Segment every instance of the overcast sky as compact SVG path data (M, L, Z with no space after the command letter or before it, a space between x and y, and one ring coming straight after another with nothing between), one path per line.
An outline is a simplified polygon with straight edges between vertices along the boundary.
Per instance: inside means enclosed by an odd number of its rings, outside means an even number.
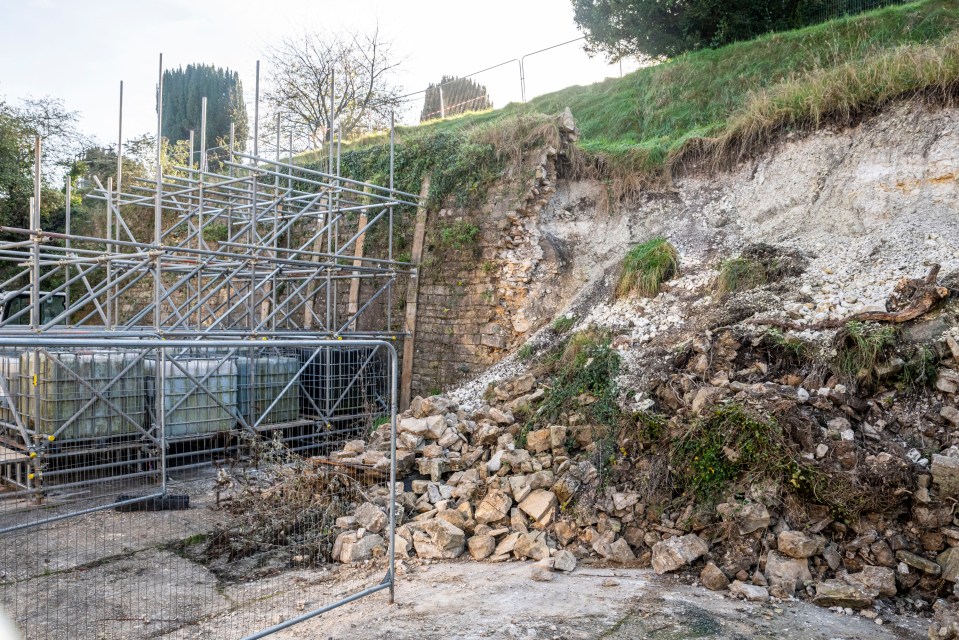
M62 98L69 109L80 111L82 130L109 144L117 138L118 82L125 81L124 138L156 131L155 96L159 52L166 68L201 62L238 70L248 99L252 101L255 63L277 39L307 30L364 29L377 21L404 60L398 80L408 92L416 91L445 74L467 74L582 35L574 23L570 0L486 0L480 3L451 0L273 0L252 2L243 0L0 0L0 96L7 100L48 95ZM526 59L527 97L620 74L618 66L607 66L602 59L589 59L578 42ZM495 107L521 99L518 65L514 63L477 76L478 81L488 86ZM407 120L419 112L420 103L412 105Z

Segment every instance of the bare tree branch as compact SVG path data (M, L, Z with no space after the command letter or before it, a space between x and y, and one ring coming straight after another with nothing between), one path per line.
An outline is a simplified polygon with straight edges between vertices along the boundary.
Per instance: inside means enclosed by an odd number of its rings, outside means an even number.
M391 43L384 40L378 26L368 33L330 34L306 33L283 41L268 52L269 82L264 97L273 114L278 114L292 126L299 145L314 149L319 148L328 135L328 128L332 121L338 125L343 136L348 138L364 131L370 126L377 128L388 126L391 113L398 108L401 88L393 82L399 62L393 57ZM333 113L330 112L331 82L333 94Z

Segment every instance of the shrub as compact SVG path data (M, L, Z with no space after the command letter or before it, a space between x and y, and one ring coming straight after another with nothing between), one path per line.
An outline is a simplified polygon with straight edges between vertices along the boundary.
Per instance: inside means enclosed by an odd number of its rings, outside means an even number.
M683 491L705 499L716 498L745 472L756 479L767 477L782 477L788 463L788 451L785 446L780 428L774 420L755 415L739 404L726 404L715 409L707 415L694 421L683 436L673 443L669 458L676 483Z

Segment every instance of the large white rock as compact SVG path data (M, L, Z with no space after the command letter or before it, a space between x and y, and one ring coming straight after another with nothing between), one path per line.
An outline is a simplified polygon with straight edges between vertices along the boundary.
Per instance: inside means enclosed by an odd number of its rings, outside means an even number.
M413 545L418 557L428 559L449 559L459 557L463 552L465 548L466 537L464 532L445 520L435 519L412 525L413 537Z
M388 517L379 507L372 503L366 502L361 505L355 512L355 519L357 524L372 533L380 533L386 526L388 522Z
M793 595L797 589L802 589L807 581L812 581L812 576L806 558L793 558L776 551L770 551L767 557L765 577L770 585L779 585L788 595Z
M657 543L653 546L651 562L653 568L656 573L661 574L676 570L683 566L692 562L706 554L709 546L696 534L689 534L684 536L671 538Z
M541 526L547 526L552 520L554 516L557 503L556 495L551 491L540 489L530 493L519 505L520 509L527 514Z
M474 518L478 523L485 524L498 521L506 517L513 503L512 499L506 494L500 491L492 491L480 502L475 511Z
M793 558L807 558L815 555L821 552L823 545L821 540L818 540L797 531L782 531L778 536L777 543L779 552Z
M758 602L765 602L769 600L769 592L765 587L749 584L736 580L728 587L732 596L744 598L749 601Z

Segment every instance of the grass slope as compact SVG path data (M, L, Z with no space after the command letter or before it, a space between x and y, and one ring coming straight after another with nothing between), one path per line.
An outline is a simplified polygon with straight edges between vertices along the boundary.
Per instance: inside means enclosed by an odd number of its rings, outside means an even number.
M489 145L507 138L496 129L516 130L516 119L535 122L570 108L582 133L578 145L602 177L626 180L639 177L641 182L667 176L675 163L701 159L730 160L753 152L783 130L810 129L826 120L849 121L900 96L931 92L950 101L959 86L959 0L924 0L711 50L693 52L631 74L587 86L577 86L493 111L470 114L397 130L398 146L430 147L423 141L438 138L452 144ZM382 146L385 136L371 136L353 142L347 155ZM430 163L415 162L420 171Z

